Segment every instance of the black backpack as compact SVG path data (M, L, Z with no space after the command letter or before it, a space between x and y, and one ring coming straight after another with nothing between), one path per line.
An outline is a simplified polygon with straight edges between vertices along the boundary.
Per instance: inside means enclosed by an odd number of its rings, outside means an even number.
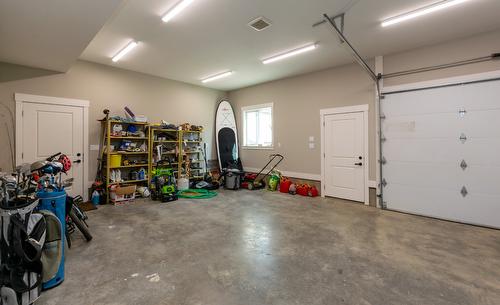
M0 305L26 305L33 304L38 298L41 292L42 274L42 266L41 257L46 235L46 221L42 214L33 212L35 208L38 204L38 200L32 200L28 198L22 199L16 198L8 202L0 201Z

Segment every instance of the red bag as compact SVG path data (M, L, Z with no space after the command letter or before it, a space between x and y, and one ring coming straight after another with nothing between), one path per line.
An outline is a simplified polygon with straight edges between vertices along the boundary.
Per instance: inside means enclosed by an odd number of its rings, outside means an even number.
M280 184L280 192L284 193L288 193L291 185L292 183L288 178L282 177Z

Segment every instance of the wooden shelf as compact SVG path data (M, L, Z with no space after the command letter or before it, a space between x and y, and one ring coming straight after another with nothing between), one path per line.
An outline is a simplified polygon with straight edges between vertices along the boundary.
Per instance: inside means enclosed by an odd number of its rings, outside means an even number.
M152 128L157 132L178 132L178 130L174 129L164 129L156 127L153 126Z
M113 124L121 124L138 125L147 125L150 123L146 122L140 122L124 121L110 120L109 122Z
M156 141L152 141L155 143L178 143L178 140L154 140Z
M110 169L114 169L127 168L131 168L144 167L148 167L148 164L136 164L134 165L121 166L115 167L110 167Z
M144 180L129 180L118 182L110 182L109 185L113 185L130 184L144 182L145 182L149 181L146 179L142 179Z
M147 152L128 152L124 151L122 152L111 152L110 155L146 155L149 153Z
M110 139L125 139L142 140L148 140L148 138L146 137L142 137L126 136L110 136Z

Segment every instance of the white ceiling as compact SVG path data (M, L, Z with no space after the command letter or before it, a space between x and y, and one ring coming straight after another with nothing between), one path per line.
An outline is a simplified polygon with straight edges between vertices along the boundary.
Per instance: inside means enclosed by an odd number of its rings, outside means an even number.
M219 0L196 0L182 13L166 24L161 21L161 16L179 0L131 0L99 33L82 55L82 59L223 90L230 90L352 62L350 55L339 45L339 41L327 24L313 29L312 24L322 19L322 13L335 14L348 9L345 33L363 56L369 57L396 52L500 28L500 0L474 0L456 7L388 28L382 28L379 21L437 1L435 0ZM316 41L320 43L319 50L284 61L268 65L262 65L259 60L282 51ZM113 63L110 58L134 38L142 43L118 63ZM248 22L259 16L264 16L272 21L273 26L261 32L256 32L247 26ZM228 70L235 72L232 76L202 85L200 78Z
M63 72L67 71L73 62L78 58L89 43L123 1L119 0L70 0L45 0L41 1L33 0L0 0L0 61L27 66Z
M323 69L352 62L351 58L327 24L313 29L312 24L322 19L322 13L336 14L347 10L345 33L363 56L368 57L393 53L500 28L500 0L472 0L455 7L388 28L380 27L380 20L438 1L434 0L206 0L196 0L184 11L168 23L162 23L161 16L179 0L129 0L112 17L95 37L80 57L85 60L223 90L231 90L273 80ZM67 68L71 58L98 27L99 21L104 20L121 0L97 0L75 1L59 0L29 1L3 0L0 9L0 60L26 65L27 60L18 60L29 55L31 66L53 69L59 58L58 70ZM261 64L260 59L312 42L319 42L320 46L316 51L287 60L268 65ZM257 32L247 26L248 21L263 15L274 24L263 32ZM132 39L140 41L140 45L116 64L110 59ZM228 70L235 71L233 76L203 85L199 79ZM5 35L4 26L14 26L21 29L21 35ZM14 12L2 13L5 6ZM51 7L58 5L54 10L45 9L49 3ZM8 46L4 47L4 38L8 38ZM29 40L35 40L36 44L29 44Z

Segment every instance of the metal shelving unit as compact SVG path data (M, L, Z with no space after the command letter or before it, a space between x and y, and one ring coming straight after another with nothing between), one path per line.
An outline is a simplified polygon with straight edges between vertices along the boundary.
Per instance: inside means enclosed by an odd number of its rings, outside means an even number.
M163 151L161 153L163 160L168 159L163 156L168 156L174 169L174 173L176 173L177 179L186 174L186 160L188 157L191 163L203 164L201 145L203 143L201 137L201 131L189 131L170 129L163 129L157 126L151 126L150 131L150 147L149 151L151 163L150 172L155 168L157 157L156 147L161 146ZM202 177L203 168L190 168L191 174L189 178L198 178ZM192 150L195 146L197 150Z
M110 203L110 187L116 185L130 185L134 184L140 186L146 186L150 176L150 167L151 161L149 153L150 140L149 137L149 124L146 122L130 122L111 120L101 121L102 127L106 129L105 138L106 136L103 162L102 167L105 171L105 177L106 203ZM133 125L139 130L143 131L145 136L118 136L112 134L113 126L117 124L123 125L122 126L125 131L127 126ZM146 151L118 151L123 140L135 142L137 145L146 144ZM124 165L122 158L120 166L111 166L111 159L113 155L119 155L126 158L130 158L134 162L139 162L136 164L130 164ZM129 177L131 170L143 168L145 169L145 179L124 179ZM120 170L123 181L111 181L111 170Z

